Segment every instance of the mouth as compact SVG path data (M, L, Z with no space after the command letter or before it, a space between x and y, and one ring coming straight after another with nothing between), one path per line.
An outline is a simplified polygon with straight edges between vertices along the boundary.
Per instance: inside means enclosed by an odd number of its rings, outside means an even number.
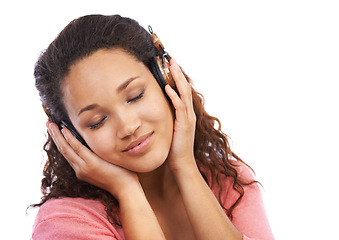
M154 132L149 132L151 133L148 133L139 137L138 139L130 143L122 152L125 152L133 154L139 154L145 151L149 145L151 141L152 136Z

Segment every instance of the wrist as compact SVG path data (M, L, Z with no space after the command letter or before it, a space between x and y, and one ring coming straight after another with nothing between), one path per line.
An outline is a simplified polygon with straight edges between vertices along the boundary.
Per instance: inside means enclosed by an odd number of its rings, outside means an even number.
M137 196L142 194L144 195L142 187L140 183L139 182L135 182L137 183L130 184L127 186L123 186L118 189L120 190L113 189L110 191L109 192L117 199L119 203L127 200L128 201L131 199L135 198Z
M182 178L194 177L201 174L200 173L200 172L195 161L195 159L196 158L192 157L188 159L184 159L180 160L181 164L180 165L175 167L173 166L169 166L170 169L172 173L177 180L179 180Z

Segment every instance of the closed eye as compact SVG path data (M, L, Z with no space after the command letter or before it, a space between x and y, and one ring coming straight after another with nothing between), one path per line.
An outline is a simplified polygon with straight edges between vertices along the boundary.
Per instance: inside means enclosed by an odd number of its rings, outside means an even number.
M96 129L100 127L104 122L107 118L107 116L106 116L103 118L98 122L89 126L90 129Z
M127 100L127 103L135 102L140 99L144 96L145 90L142 90L142 91L137 97Z

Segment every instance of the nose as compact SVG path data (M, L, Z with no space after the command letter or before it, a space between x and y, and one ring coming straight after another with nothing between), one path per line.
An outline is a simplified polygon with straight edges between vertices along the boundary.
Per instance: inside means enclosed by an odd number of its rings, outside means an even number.
M133 135L140 126L141 124L141 122L137 114L130 111L119 111L119 113L117 115L118 121L117 132L117 136L121 139L123 139L132 135Z

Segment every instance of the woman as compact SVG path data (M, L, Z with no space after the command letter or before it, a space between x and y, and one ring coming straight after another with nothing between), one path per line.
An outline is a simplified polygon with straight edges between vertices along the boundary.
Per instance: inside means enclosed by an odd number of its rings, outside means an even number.
M166 52L154 46L149 33L134 20L117 16L92 15L79 18L69 24L40 56L35 68L36 85L46 112L50 117L47 126L49 135L44 147L48 157L44 170L42 185L43 199L36 206L40 206L33 232L33 239L243 239L269 239L273 238L264 210L259 187L246 164L230 150L226 135L221 132L219 120L207 114L204 109L202 96L193 89L189 78L182 71L174 59L170 59L169 68L173 82L162 87L159 78L154 69L154 60L156 55L165 62ZM76 132L80 135L77 139L72 133ZM219 123L219 129L214 128L215 123Z

